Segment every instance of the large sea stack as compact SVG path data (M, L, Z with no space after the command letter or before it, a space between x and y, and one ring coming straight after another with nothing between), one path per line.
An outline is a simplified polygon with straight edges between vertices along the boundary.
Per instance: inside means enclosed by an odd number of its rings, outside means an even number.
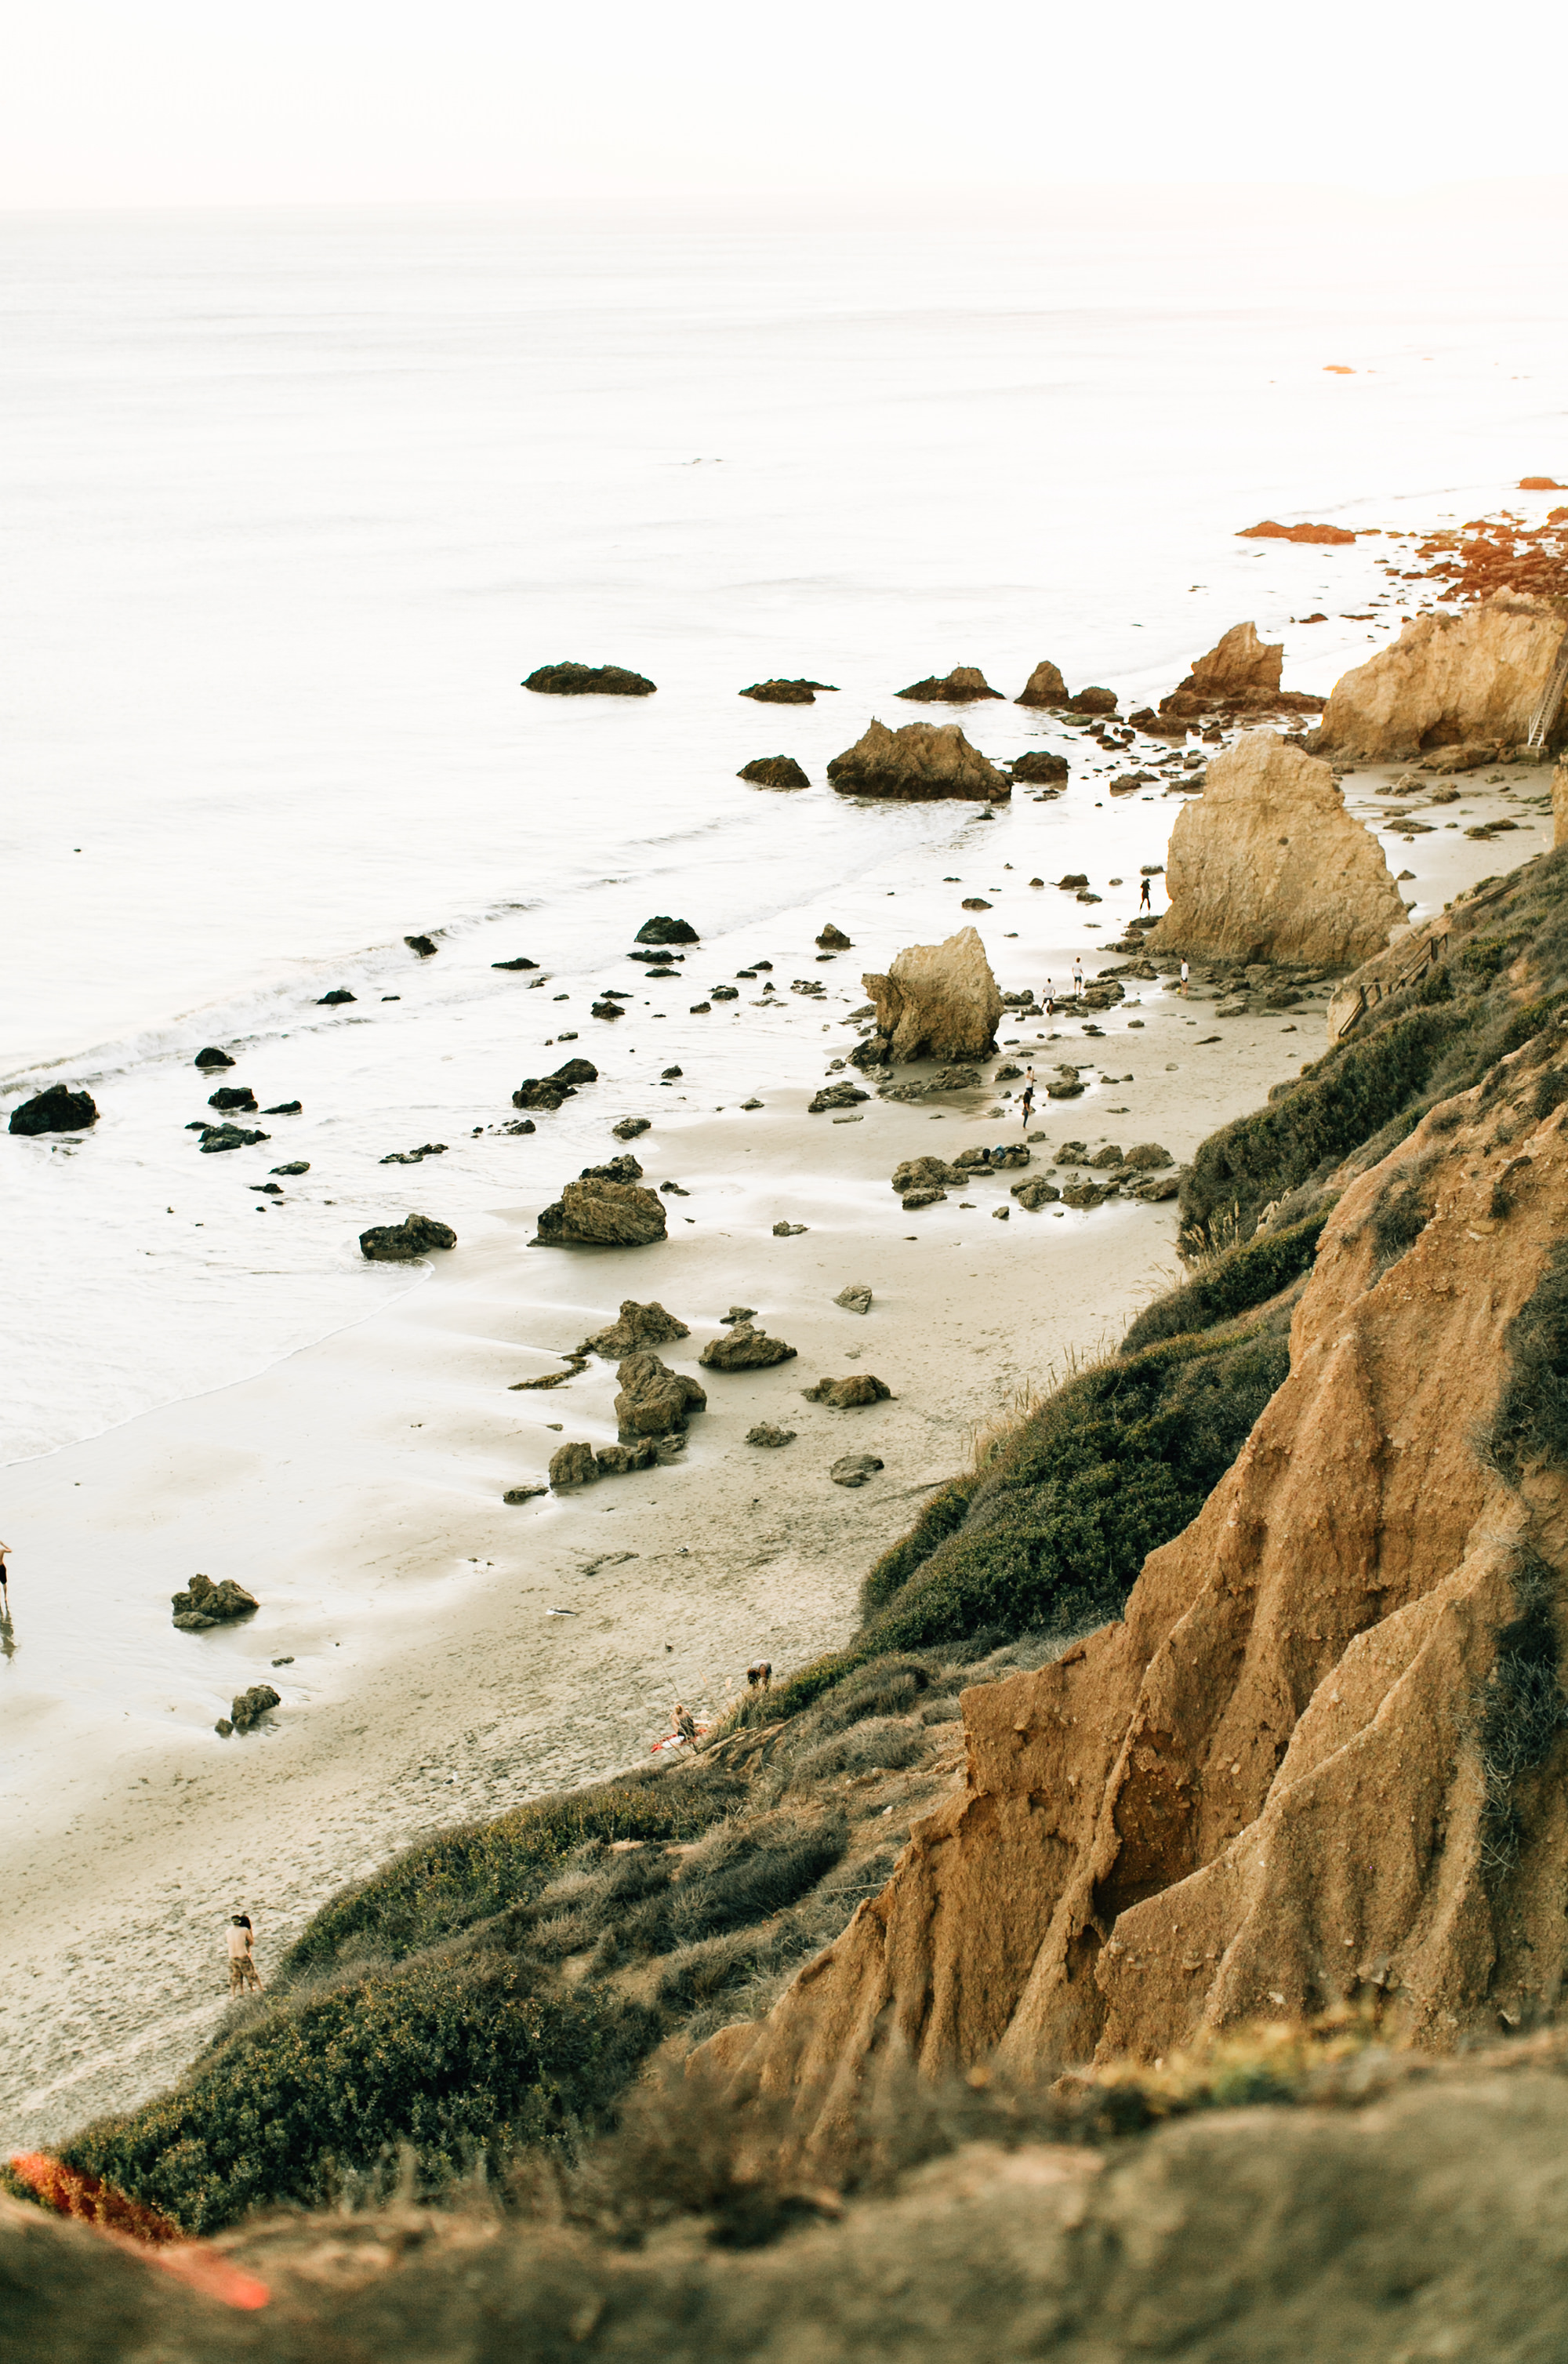
M940 726L916 722L894 730L873 719L859 742L828 764L828 781L841 793L906 800L934 800L951 797L990 802L1005 800L1012 792L1009 780L972 746L958 724Z
M907 1061L926 1057L948 1060L981 1058L995 1049L995 1034L1004 1006L981 939L974 927L968 925L940 944L908 946L895 956L886 975L866 973L862 982L876 1009L876 1034L894 1061Z

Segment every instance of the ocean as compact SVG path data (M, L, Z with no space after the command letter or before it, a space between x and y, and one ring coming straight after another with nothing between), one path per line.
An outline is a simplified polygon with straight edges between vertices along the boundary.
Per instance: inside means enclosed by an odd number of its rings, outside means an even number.
M1198 204L1105 199L962 223L571 223L477 209L12 217L0 225L4 315L4 970L0 1108L58 1076L92 1090L103 1118L80 1145L0 1137L9 1258L0 1458L31 1457L247 1374L374 1310L419 1276L361 1262L356 1232L417 1207L464 1227L548 1197L604 1140L582 1102L530 1138L504 1133L514 1084L611 1033L586 1014L593 987L636 993L616 1054L645 1096L698 1057L704 1103L821 1074L817 1046L782 1042L769 1066L689 1004L809 913L850 928L866 965L950 920L929 897L935 850L984 891L1006 864L1086 868L1118 915L1108 882L1162 856L1175 798L1109 806L1081 760L1069 796L982 824L966 807L863 808L829 791L823 767L870 719L951 719L892 697L910 679L972 662L1011 700L1041 656L1134 702L1159 697L1234 621L1286 641L1285 686L1320 690L1394 629L1380 540L1321 549L1237 539L1260 517L1418 529L1551 497L1512 493L1522 473L1568 474L1552 220L1483 206L1266 205L1236 193ZM215 1157L194 1145L213 1084L236 1081L304 1113L261 1120L268 1143ZM634 666L660 685L651 699L545 699L519 686L534 665L563 658ZM686 917L702 936L657 1009L624 953L652 912ZM1034 983L1092 944L1055 899L1009 958ZM959 718L989 755L1065 740L1008 701ZM811 708L757 707L736 693L772 674L835 682ZM762 793L734 776L746 759L783 751L806 765L809 791ZM260 1189L274 1165L306 1161L280 1204ZM211 1042L239 1063L208 1080L191 1062ZM448 1145L416 1166L380 1162L429 1141ZM536 959L547 987L492 964Z

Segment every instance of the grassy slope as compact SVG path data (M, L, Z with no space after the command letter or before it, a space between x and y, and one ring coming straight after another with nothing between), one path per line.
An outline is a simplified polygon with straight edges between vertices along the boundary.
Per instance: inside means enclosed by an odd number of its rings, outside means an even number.
M1117 1614L1148 1550L1182 1530L1231 1461L1288 1366L1288 1314L1343 1173L1385 1154L1437 1099L1469 1086L1553 1018L1568 992L1568 853L1541 857L1453 919L1453 958L1273 1100L1207 1141L1184 1180L1182 1212L1189 1243L1240 1236L1136 1321L1120 1353L1071 1380L992 1449L983 1466L942 1489L865 1580L862 1626L849 1647L804 1668L692 1762L537 1802L418 1847L327 1903L298 1941L263 2005L243 2004L176 2093L79 2135L65 2156L195 2227L215 2227L264 2199L314 2200L409 2143L437 2180L475 2152L572 2145L611 2116L628 2081L659 2040L762 2009L796 1964L831 1937L884 1876L912 1813L946 1784L959 1686L1051 1655L1067 1635Z

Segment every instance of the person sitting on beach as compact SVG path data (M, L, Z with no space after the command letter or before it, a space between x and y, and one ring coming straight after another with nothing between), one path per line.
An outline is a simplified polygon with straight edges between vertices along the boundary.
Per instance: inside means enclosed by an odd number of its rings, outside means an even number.
M229 1973L229 1993L235 1995L249 1988L260 1991L261 1985L253 1957L254 1932L249 1914L238 1913L233 1915L227 1934Z
M673 1711L673 1727L675 1734L689 1745L695 1745L697 1738L697 1729L695 1720L688 1710L677 1701Z
M771 1689L772 1671L771 1662L759 1661L746 1668L746 1677L749 1689L755 1693L764 1693Z

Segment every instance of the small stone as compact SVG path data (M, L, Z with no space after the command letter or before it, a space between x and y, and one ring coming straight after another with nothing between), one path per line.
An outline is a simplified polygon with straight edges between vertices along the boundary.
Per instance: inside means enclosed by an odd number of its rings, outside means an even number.
M548 1493L549 1486L540 1484L525 1486L507 1489L503 1498L505 1504L516 1506Z
M657 915L644 922L633 940L639 944L673 945L695 943L700 941L699 933L684 920L663 915Z
M656 1466L659 1458L656 1442L651 1436L641 1436L631 1442L595 1449L595 1458L601 1475L614 1475L643 1470Z
M656 693L656 685L649 678L619 665L591 666L576 662L562 662L536 668L521 685L535 693L556 696L603 695L641 697Z
M295 1160L280 1165L270 1170L274 1176L295 1176L307 1173L310 1169L310 1162Z
M752 759L742 767L736 776L749 784L778 789L799 789L810 786L809 776L794 758L783 754L766 758Z
M606 998L593 1001L590 1015L602 1020L617 1020L624 1015L619 1001Z
M281 1704L281 1697L272 1686L263 1684L251 1687L235 1697L231 1705L232 1730L241 1734L248 1732L268 1712Z
M616 1360L639 1350L668 1343L690 1335L689 1327L655 1300L645 1303L622 1299L617 1321L612 1325L586 1338L577 1351L579 1355L595 1354Z
M1010 1210L1006 1207L1000 1207L992 1210L994 1220L1006 1221L1009 1219Z
M262 1132L239 1128L229 1122L219 1126L202 1126L198 1148L202 1154L219 1154L250 1145L255 1145L270 1139L270 1135Z
M215 1585L210 1578L200 1573L193 1578L189 1588L172 1596L172 1622L178 1630L197 1631L253 1614L260 1606L255 1597L230 1578Z
M945 1199L948 1195L946 1188L937 1187L923 1187L905 1193L900 1202L905 1210L916 1210Z
M298 1114L302 1112L302 1103L297 1100L275 1105L261 1111L271 1116Z
M677 1065L668 1067L662 1072L662 1079L666 1081L682 1078L684 1072L682 1067Z
M841 1455L831 1466L828 1474L831 1481L841 1486L858 1488L884 1467L884 1463L877 1456L861 1454Z
M539 965L537 962L523 956L519 956L512 959L492 963L492 968L498 971L514 972L533 971L538 969Z
M839 1293L834 1301L837 1305L863 1316L868 1314L873 1301L873 1292L870 1287L862 1284L850 1284Z
M834 923L828 921L816 937L816 943L819 949L832 951L852 949L852 940Z
M732 1305L727 1314L718 1318L722 1327L754 1321L757 1309L736 1305Z
M802 1224L792 1223L781 1221L774 1223L773 1227L773 1235L776 1237L787 1237L800 1235L809 1228Z

